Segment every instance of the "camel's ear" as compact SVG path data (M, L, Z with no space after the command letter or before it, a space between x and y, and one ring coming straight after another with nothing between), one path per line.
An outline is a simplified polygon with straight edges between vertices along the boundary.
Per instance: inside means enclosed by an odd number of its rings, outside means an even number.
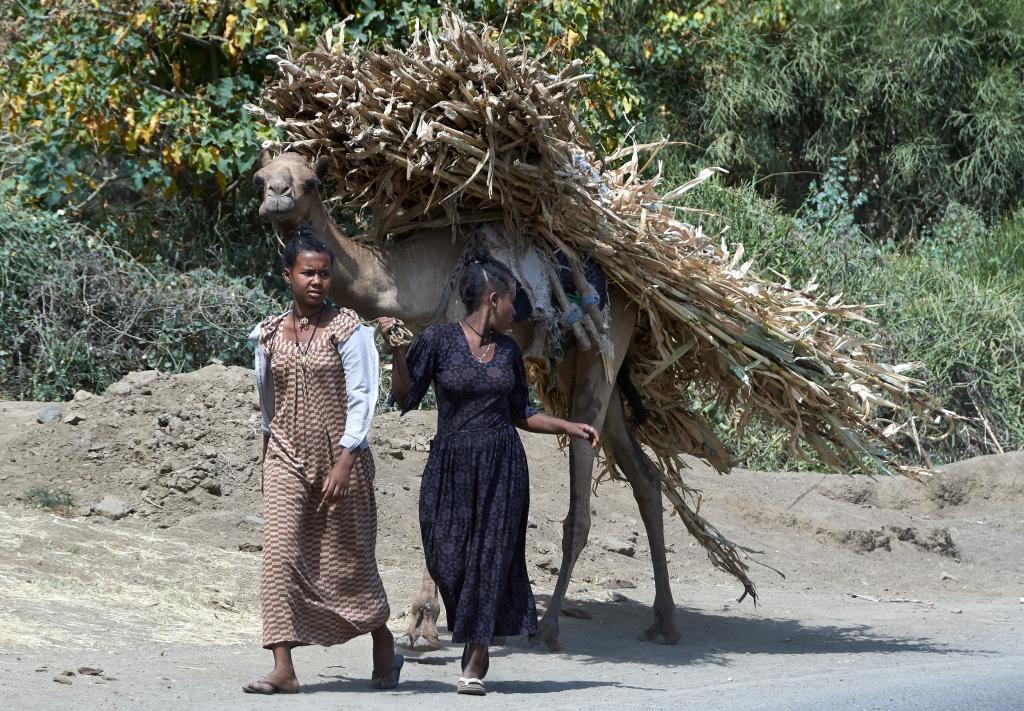
M318 179L322 182L326 176L329 168L330 158L328 155L321 155L314 161L313 168Z
M264 167L273 160L275 156L273 152L269 147L264 147L266 148L261 149L258 160L259 165L261 168Z

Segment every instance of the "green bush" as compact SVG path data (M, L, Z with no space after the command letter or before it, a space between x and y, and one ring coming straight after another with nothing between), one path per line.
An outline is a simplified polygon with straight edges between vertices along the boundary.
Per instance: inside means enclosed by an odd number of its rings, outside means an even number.
M996 451L993 438L1005 449L1024 448L1024 283L1021 279L1021 216L1007 219L998 230L989 231L965 218L943 223L944 235L935 250L907 251L906 245L876 244L851 227L848 215L835 214L829 221L807 225L781 211L778 205L762 200L752 186L736 188L706 183L693 201L730 219L711 217L705 226L713 233L729 225L726 240L742 243L755 260L754 270L769 276L772 269L801 286L814 279L822 295L842 294L846 302L878 305L868 312L876 324L851 326L881 343L880 360L921 363L918 375L927 380L930 393L942 405L977 421L977 426L959 426L947 438L929 445L929 455L937 462ZM804 465L784 450L781 435L763 426L753 427L742 444L746 464L759 468L796 468ZM922 434L935 437L945 433L926 423ZM955 258L951 258L942 245L955 245ZM953 223L963 228L957 236L952 235Z
M556 64L578 57L594 75L582 98L581 119L597 143L609 149L631 128L637 141L665 134L693 143L666 157L666 172L680 183L700 164L719 163L731 171L729 188L714 182L694 191L692 203L726 217L706 219L710 232L731 225L726 238L746 244L762 274L773 269L803 283L816 274L823 289L852 301L881 304L874 312L887 361L920 361L937 400L988 423L991 436L976 428L959 432L932 448L937 460L989 451L992 436L1009 448L1024 445L1021 351L1024 278L1024 108L1024 6L1014 0L808 0L728 0L673 2L665 0L460 0L452 4L469 16L505 26ZM0 397L64 398L78 388L99 389L132 369L187 370L210 362L249 363L244 331L278 304L267 292L274 249L270 229L259 222L249 176L259 141L272 135L243 112L273 70L266 53L304 44L351 12L351 36L402 44L415 24L436 25L438 6L409 0L363 0L327 4L301 0L122 0L99 4L83 0L23 0L0 7L0 193L0 227ZM776 432L755 425L743 441L748 465L793 467ZM83 223L73 224L52 211L60 206Z
M1024 291L1024 209L1020 209L1004 218L991 230L986 228L983 220L978 214L958 204L952 204L944 217L914 249L923 256L957 266L956 271L976 281L1000 288Z
M108 242L148 261L157 259L180 268L214 264L243 275L266 262L267 229L258 223L248 178L262 140L273 137L273 130L252 120L242 107L276 68L264 59L268 51L305 39L339 17L319 3L302 0L272 3L267 0L115 0L99 4L83 0L26 0L0 8L0 134L9 134L0 151L0 181L29 204L66 209L100 231Z
M584 86L580 118L596 142L610 149L635 122L635 136L644 139L661 133L692 143L686 158L693 164L719 163L730 170L737 185L757 180L762 193L781 197L790 210L803 203L814 179L842 158L850 193L868 196L854 213L873 236L884 233L900 239L940 219L956 203L992 221L1017 205L1024 183L1024 6L1015 0L809 0L729 0L674 2L666 0L460 0L452 4L470 18L484 18L549 54L553 65L578 58L595 77ZM328 4L299 0L114 0L99 7L86 0L24 0L0 7L0 137L0 180L37 205L67 208L133 254L184 268L217 263L237 274L250 274L266 261L266 228L257 223L248 178L260 140L274 136L272 130L252 121L243 108L275 70L266 54L304 44L351 13L350 36L403 44L416 24L436 26L440 6L408 0L361 0Z
M28 502L36 508L56 511L62 513L68 513L73 506L73 499L70 493L62 489L46 489L37 487L26 492L25 497Z
M146 367L175 372L193 370L216 359L228 364L250 364L246 335L251 326L279 306L255 280L234 278L204 268L181 273L155 263L146 266L102 241L95 233L56 214L21 206L9 199L0 199L0 397L43 400L65 398L78 389L100 390L129 371Z

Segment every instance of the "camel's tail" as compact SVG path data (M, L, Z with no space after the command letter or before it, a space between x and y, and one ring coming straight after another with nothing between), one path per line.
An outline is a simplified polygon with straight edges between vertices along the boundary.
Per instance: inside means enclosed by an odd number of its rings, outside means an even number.
M630 407L632 411L634 419L638 424L643 424L648 418L650 414L645 405L642 396L630 378L629 372L628 363L623 363L618 372L616 379L616 383L622 395Z

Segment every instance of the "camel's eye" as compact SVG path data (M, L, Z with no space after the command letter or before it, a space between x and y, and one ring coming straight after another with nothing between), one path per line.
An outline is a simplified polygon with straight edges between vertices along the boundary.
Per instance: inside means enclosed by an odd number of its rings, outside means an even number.
M320 183L319 179L315 178L310 178L305 181L305 186L307 190L315 190L320 187Z
M255 187L259 189L263 189L265 183L265 179L259 174L255 174L253 179L253 183Z

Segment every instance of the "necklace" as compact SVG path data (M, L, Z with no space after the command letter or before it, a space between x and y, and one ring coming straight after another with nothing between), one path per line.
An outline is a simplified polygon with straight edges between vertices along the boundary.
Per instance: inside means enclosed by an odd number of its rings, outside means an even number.
M319 325L320 318L326 305L322 303L312 332L306 343L305 349L300 345L298 333L299 329L295 329L295 344L299 354L299 362L304 368L308 360L309 351ZM309 318L304 316L297 324L302 328L309 325ZM294 307L292 311L293 320L296 320L296 315Z
M470 347L471 354L479 363L483 364L494 345L494 341L488 343L480 355L475 354L471 346ZM471 325L467 321L463 320L462 323L481 339L481 343L483 342L484 336Z

